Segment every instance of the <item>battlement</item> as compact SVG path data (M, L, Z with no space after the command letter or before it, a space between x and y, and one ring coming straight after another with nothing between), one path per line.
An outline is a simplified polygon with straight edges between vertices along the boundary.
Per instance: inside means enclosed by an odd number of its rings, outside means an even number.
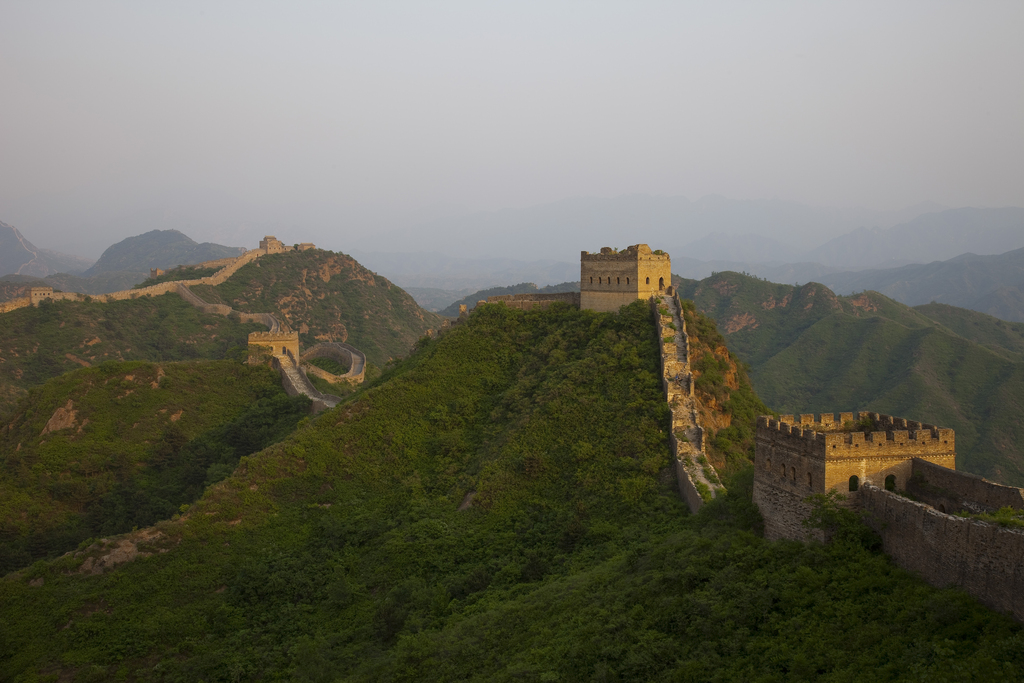
M647 244L638 244L629 246L621 251L608 247L602 247L599 253L591 253L587 251L581 251L581 262L587 261L594 262L612 262L619 261L634 262L642 260L670 262L669 254L664 252L654 253Z
M303 251L316 248L313 243L304 242L297 245L291 246L285 244L272 235L267 235L259 243L259 250L264 254L270 254L283 253L291 251Z
M955 430L878 413L864 412L840 413L837 421L835 414L801 414L798 421L791 415L781 415L778 421L768 416L760 416L757 421L757 438L768 443L788 442L789 447L802 451L804 456L824 460L840 458L891 457L895 454L913 455L918 457L955 455ZM882 429L865 432L857 429L853 426L863 420L869 420Z

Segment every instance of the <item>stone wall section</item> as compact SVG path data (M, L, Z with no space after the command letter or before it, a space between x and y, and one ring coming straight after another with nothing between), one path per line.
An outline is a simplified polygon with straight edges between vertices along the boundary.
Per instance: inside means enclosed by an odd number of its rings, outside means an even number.
M990 513L1004 507L1024 510L1024 490L991 482L981 477L961 471L955 471L916 457L912 462L912 476L907 490L917 498L922 500L941 512L955 513L964 510L974 513Z
M558 302L565 303L576 308L580 308L580 292L564 292L562 293L526 293L510 295L498 295L488 297L485 303L501 303L511 308L522 310L531 310L535 308L546 309L553 303Z
M655 253L645 244L637 244L618 252L605 246L597 254L581 251L581 308L602 312L617 312L621 306L629 304L637 300L647 300L671 286L671 267L669 254Z
M918 574L934 586L958 586L990 608L1012 614L1018 621L1024 621L1024 531L1002 527L974 519L945 514L928 505L914 501L866 483L858 493L859 502L868 523L881 536L884 550L898 566Z
M693 513L724 490L717 473L705 455L704 431L699 423L694 394L694 382L689 363L690 349L678 293L669 287L666 291L650 299L655 320L661 353L662 383L671 414L670 445L674 461L680 493Z
M308 374L313 374L332 383L363 383L365 376L366 359L363 353L351 345L339 342L325 342L311 347L301 354L301 364L304 371ZM349 365L349 371L343 375L336 375L306 362L312 359L321 357L330 358Z

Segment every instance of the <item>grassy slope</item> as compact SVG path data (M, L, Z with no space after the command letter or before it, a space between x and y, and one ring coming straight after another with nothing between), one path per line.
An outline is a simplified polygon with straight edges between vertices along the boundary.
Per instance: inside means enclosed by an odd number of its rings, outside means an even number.
M1024 365L955 333L917 309L912 309L873 292L839 298L821 284L812 283L799 287L778 285L727 271L701 281L681 281L681 294L694 299L698 307L713 317L726 334L730 347L751 366L754 385L767 404L779 412L792 413L870 409L949 426L957 431L958 467L1009 484L1024 485L1024 425L1018 419L1024 407Z
M347 255L321 250L308 250L267 256L243 267L228 281L217 287L202 286L193 288L196 293L208 301L227 304L245 312L273 312L300 332L303 346L312 345L319 340L346 341L363 351L370 362L382 366L390 359L407 355L415 342L429 328L438 329L442 318L420 308L407 293L381 276L376 275Z
M174 294L102 304L79 302L45 302L37 308L29 307L0 315L0 415L4 415L25 390L70 370L82 367L82 362L94 364L109 360L145 360L155 362L233 357L245 357L248 332L267 329L254 323L240 324L221 316L204 314Z
M308 401L287 398L275 373L264 367L250 367L227 361L156 364L141 362L110 362L73 371L33 389L22 399L0 435L0 573L73 549L86 538L128 531L134 526L148 526L175 513L181 504L193 501L202 491L204 483L229 475L240 456L258 450L287 434L308 410ZM46 430L51 417L70 408L75 414L57 431ZM223 429L235 420L238 430Z
M981 313L941 303L932 303L914 307L914 309L941 324L957 334L1012 360L1024 360L1024 323L1009 322Z
M646 305L637 303L621 317L559 308L525 313L491 305L392 370L381 382L276 446L250 458L177 521L164 523L153 547L170 549L96 577L70 573L85 557L69 557L0 581L0 677L70 674L95 680L136 675L147 680L664 680L1016 680L1024 671L1022 629L954 591L936 591L891 566L884 557L849 542L827 547L765 542L756 535L758 516L749 501L749 476L732 479L729 495L689 517L667 476L666 414L658 382L656 341ZM472 507L457 510L469 491L475 492Z

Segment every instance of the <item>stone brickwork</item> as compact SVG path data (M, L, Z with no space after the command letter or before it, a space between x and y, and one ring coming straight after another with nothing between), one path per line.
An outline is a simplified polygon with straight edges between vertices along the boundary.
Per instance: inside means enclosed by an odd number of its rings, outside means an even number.
M906 490L916 498L942 512L954 513L962 511L973 513L990 513L1004 507L1024 510L1024 489L996 484L976 475L951 470L915 457L912 461L912 474Z
M926 504L913 501L867 483L858 493L859 503L867 521L881 536L884 550L900 567L916 573L934 586L958 586L992 609L1012 614L1018 621L1024 621L1024 531L1002 527L974 519L945 514Z
M283 355L291 357L297 363L300 356L298 332L282 332L251 332L248 337L248 343L251 354L256 356L261 355L261 349L269 349L269 353L274 356Z
M781 415L778 421L765 415L758 418L756 432L754 500L764 516L766 537L800 539L808 536L801 523L811 510L803 501L810 495L834 490L846 495L867 481L901 490L906 488L912 474L912 459L920 458L941 467L955 469L955 436L953 430L876 413L849 413L833 414ZM862 431L849 431L854 423L870 419L878 429L866 434ZM856 505L852 497L849 505Z
M581 251L581 293L580 306L584 309L606 312L617 312L621 307L639 299L648 300L671 285L671 267L669 255L663 252L655 253L645 244L637 244L618 252L605 246L598 254Z
M485 303L502 303L508 307L523 310L530 310L536 308L546 309L553 303L558 302L565 303L576 308L580 308L580 293L574 292L565 292L561 293L526 293L510 295L489 296ZM460 306L460 318L462 310Z

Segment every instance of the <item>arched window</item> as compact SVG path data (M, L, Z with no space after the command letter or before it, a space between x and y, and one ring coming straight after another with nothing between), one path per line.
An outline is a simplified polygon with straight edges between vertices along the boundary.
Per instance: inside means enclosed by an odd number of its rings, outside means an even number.
M646 279L646 284L649 285L650 283L650 279L648 276Z
M791 478L794 483L796 480L796 471L794 466L792 469L791 467Z
M884 486L886 491L895 491L896 487L896 479L895 475L889 474L885 479Z
M813 487L812 480L812 474L809 472L807 475L807 484L808 488L812 488Z
M665 289L664 278L662 277L663 278L659 278L659 289Z
M626 279L626 284L628 285L630 284L630 280L628 276Z
M857 491L859 484L859 478L855 475L850 477L849 482L849 491Z
M621 284L621 280L618 276L616 279L616 284Z
M599 275L598 282L600 284L602 283L602 279Z
M593 284L593 277L590 277L590 283Z

